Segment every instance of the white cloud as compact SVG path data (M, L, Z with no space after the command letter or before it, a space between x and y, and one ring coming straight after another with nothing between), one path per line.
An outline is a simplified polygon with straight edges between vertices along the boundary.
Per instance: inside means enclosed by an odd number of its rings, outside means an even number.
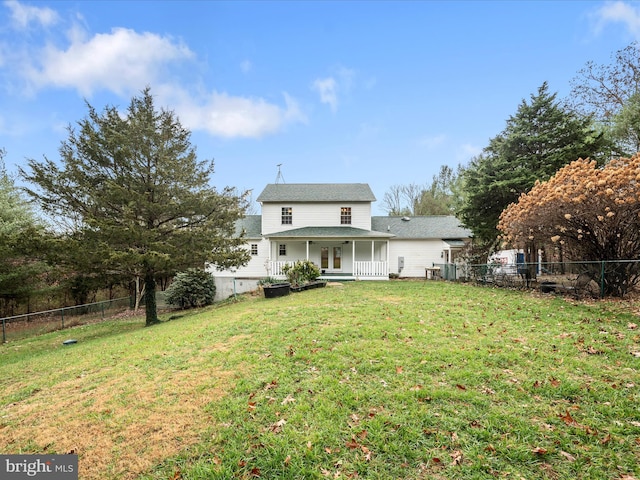
M192 67L198 62L195 54L183 43L173 38L148 32L141 33L127 28L114 28L109 32L92 35L78 18L71 20L65 31L59 30L56 43L51 40L38 46L31 43L21 43L18 36L11 44L0 42L0 79L3 73L2 63L13 66L11 82L24 81L27 87L23 93L36 95L40 90L50 88L73 89L89 99L95 91L108 91L126 99L149 85L159 107L164 106L176 111L184 125L193 130L202 130L214 135L229 138L257 138L278 132L288 125L307 121L296 100L286 93L282 93L282 101L278 103L254 96L234 96L214 88L197 91L199 80L190 68L188 76L183 75L186 66ZM43 9L29 8L20 18L32 18ZM8 3L15 12L27 8L13 0ZM246 60L239 65L247 73L252 67L251 61ZM7 126L0 122L0 127L6 130ZM48 16L39 20L43 25Z
M28 80L38 88L50 86L75 88L84 95L88 95L97 89L106 89L119 94L125 94L155 83L166 65L172 62L192 58L193 54L186 46L152 33L138 33L130 29L114 28L111 33L97 34L86 41L76 30L71 37L74 42L64 51L51 45L47 46L41 54L38 65L32 66L28 72Z
M332 111L336 112L340 103L339 96L349 93L353 86L356 74L354 70L340 66L333 69L335 74L325 78L319 78L313 81L311 88L319 94L321 103L329 105Z
M258 138L281 131L286 125L293 123L306 123L306 119L295 100L287 94L283 92L284 106L268 102L261 98L255 98L232 96L224 92L214 91L210 93L195 96L179 88L169 88L165 86L159 96L163 103L175 105L175 110L183 124L193 130L204 130L214 135L229 138Z
M27 28L30 23L34 22L44 26L49 26L58 22L59 18L58 13L49 8L41 8L22 4L16 0L8 0L3 3L11 12L11 19L16 26L22 29Z
M635 38L640 39L640 8L633 6L629 3L622 1L609 1L595 11L596 27L596 32L599 33L607 24L614 23L622 23L627 29Z
M327 78L317 79L312 83L312 89L318 92L320 96L320 101L323 103L328 104L333 112L337 111L338 104L337 87L337 82L332 76Z

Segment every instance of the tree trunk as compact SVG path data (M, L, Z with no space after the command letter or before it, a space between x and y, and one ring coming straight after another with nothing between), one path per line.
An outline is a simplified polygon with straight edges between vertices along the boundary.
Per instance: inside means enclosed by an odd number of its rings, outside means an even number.
M145 304L146 322L146 326L150 326L159 323L157 315L156 292L156 287L154 271L151 267L146 267L145 272L145 276L144 283L145 281L144 292Z
M134 295L134 311L137 312L139 308L141 300L145 295L145 291L146 284L144 283L140 286L140 276L137 275L135 278Z

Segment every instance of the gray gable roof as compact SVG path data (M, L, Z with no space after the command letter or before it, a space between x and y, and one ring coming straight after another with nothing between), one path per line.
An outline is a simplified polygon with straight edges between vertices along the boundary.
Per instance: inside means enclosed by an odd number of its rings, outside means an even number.
M253 239L261 238L261 215L246 215L245 217L236 221L235 226L236 231L235 232L236 236L240 236L240 235L244 229L246 238Z
M372 219L372 230L391 233L398 239L458 239L471 238L472 232L468 229L461 226L461 222L455 216L417 216L405 217L383 216L374 216Z
M268 184L256 200L259 202L365 202L372 202L377 200L368 184L359 183L329 184L322 184L306 183L304 184Z

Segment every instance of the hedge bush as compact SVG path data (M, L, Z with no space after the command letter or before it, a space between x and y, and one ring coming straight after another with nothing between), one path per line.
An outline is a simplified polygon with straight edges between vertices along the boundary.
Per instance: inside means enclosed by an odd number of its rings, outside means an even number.
M214 303L216 289L214 277L209 273L201 269L189 269L184 272L181 272L176 275L171 285L166 289L166 300L169 304L178 306L182 309L201 307Z

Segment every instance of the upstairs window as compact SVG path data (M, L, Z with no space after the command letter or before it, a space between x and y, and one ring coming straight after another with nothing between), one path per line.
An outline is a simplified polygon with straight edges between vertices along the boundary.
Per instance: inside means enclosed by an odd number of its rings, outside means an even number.
M282 225L292 225L292 207L282 207L281 212L281 221Z
M341 207L341 211L340 220L341 225L350 225L352 222L352 214L351 207Z
M250 248L250 252L252 256L257 256L258 254L258 245L256 244L251 244Z

